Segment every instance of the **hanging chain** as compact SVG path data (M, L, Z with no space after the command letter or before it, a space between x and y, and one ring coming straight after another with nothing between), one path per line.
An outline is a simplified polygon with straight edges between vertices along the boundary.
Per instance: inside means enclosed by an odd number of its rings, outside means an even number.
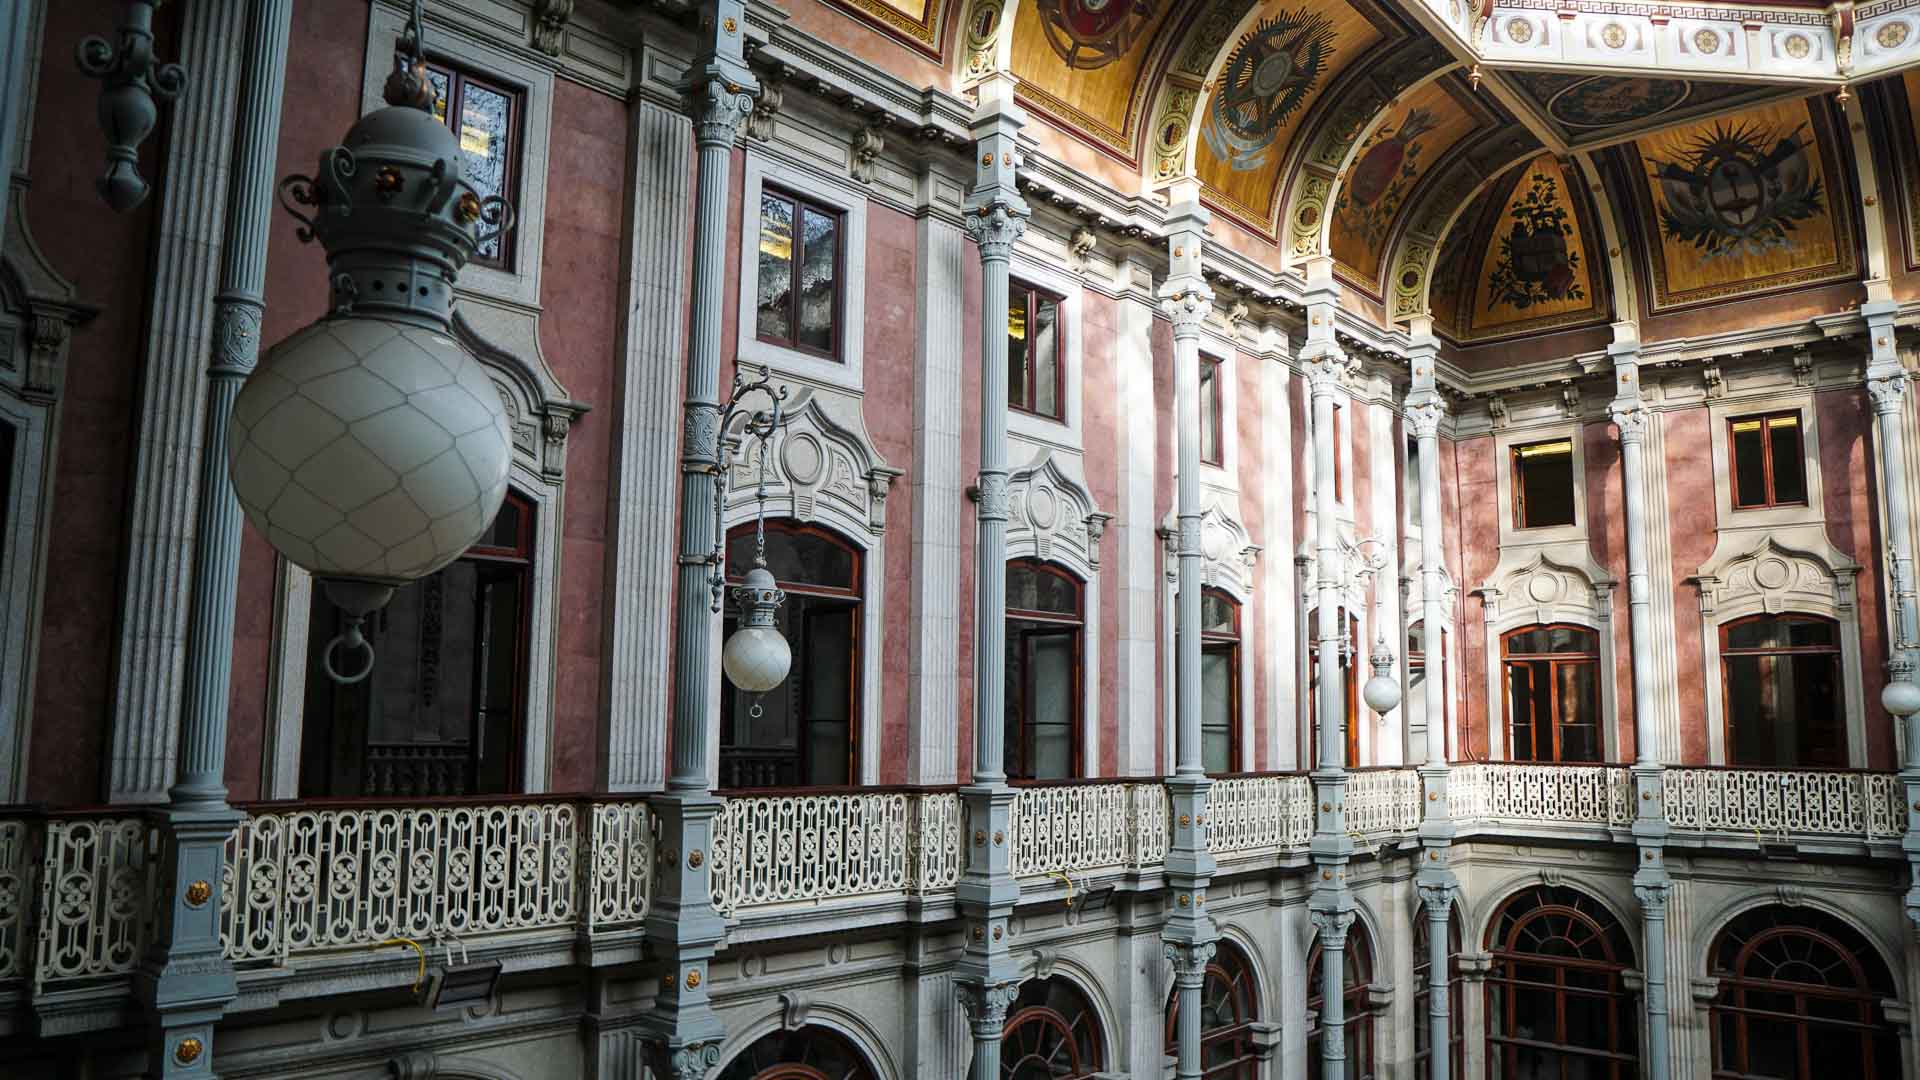
M715 479L714 509L715 529L714 548L707 561L711 569L709 583L712 594L711 610L715 613L722 611L725 586L724 553L725 547L724 506L727 477L734 463L736 449L744 440L752 439L757 459L755 541L755 566L766 566L764 530L769 468L768 455L771 439L782 423L783 410L790 388L783 385L776 389L771 381L770 368L762 366L759 379L748 382L743 371L736 370L732 396L725 405L718 431L713 472ZM744 400L755 393L764 395L768 403L766 408L748 411ZM738 415L745 415L739 438L730 440L726 433Z

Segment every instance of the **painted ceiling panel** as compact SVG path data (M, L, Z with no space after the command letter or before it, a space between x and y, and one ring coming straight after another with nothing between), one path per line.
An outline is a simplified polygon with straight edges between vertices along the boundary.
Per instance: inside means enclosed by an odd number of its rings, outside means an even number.
M1507 71L1500 74L1554 130L1570 146L1597 144L1713 111L1751 104L1783 93L1780 87L1761 84L1642 78L1536 71Z
M1357 154L1340 189L1330 226L1330 248L1341 274L1376 298L1381 295L1380 277L1394 225L1412 193L1443 157L1467 134L1492 122L1490 115L1451 77L1428 83L1391 110L1386 121L1371 133Z
M1097 144L1130 161L1134 161L1134 137L1148 90L1142 77L1152 46L1175 6L1172 0L1037 0L1016 7L1011 67L1021 82L1018 95L1029 105L1051 115Z
M833 0L837 4L884 31L937 60L941 57L939 37L945 5L942 0Z
M1658 311L1852 277L1857 266L1852 225L1845 208L1848 188L1836 154L1834 131L1823 102L1811 108L1809 99L1771 104L1645 136L1624 150L1649 259L1653 309Z
M1290 141L1323 92L1355 61L1383 39L1382 25L1392 25L1383 13L1368 14L1343 0L1303 6L1277 0L1261 8L1256 25L1231 46L1232 51L1205 108L1195 168L1210 201L1270 235Z
M1603 283L1595 280L1589 237L1596 236L1583 191L1552 154L1546 152L1497 179L1454 225L1437 266L1433 296L1436 325L1457 342L1468 342L1602 322L1610 314Z

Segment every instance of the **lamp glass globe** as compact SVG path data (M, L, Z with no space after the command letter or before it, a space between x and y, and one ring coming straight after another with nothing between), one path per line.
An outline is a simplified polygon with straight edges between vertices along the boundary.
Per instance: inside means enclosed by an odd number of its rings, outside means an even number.
M735 632L724 647L722 660L724 672L736 688L751 693L771 691L786 679L791 663L791 647L777 629L770 627L746 626Z

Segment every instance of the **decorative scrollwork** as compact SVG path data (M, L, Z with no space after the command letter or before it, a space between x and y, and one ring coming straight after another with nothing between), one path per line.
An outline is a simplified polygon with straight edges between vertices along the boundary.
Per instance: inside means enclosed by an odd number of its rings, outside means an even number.
M742 125L753 111L755 94L738 84L710 78L698 88L694 104L696 143L701 147L730 147Z
M1645 440L1652 413L1643 406L1635 405L1614 409L1611 413L1611 418L1619 430L1619 438L1622 443L1639 443Z
M1874 413L1881 416L1893 415L1900 411L1907 390L1908 376L1902 371L1897 373L1871 378L1866 382Z
M1164 952L1174 971L1176 986L1189 989L1203 987L1207 967L1216 953L1216 945L1212 942L1167 942L1164 947Z
M998 1039L1003 1030L1008 1010L1018 994L1018 984L1012 981L991 984L963 983L958 984L958 995L969 1017L971 1026L976 1037Z
M1436 401L1429 401L1407 407L1405 414L1406 425L1410 434L1417 439L1422 439L1436 436L1446 411L1444 405Z
M1199 288L1190 288L1171 296L1163 302L1163 309L1169 317L1176 340L1197 337L1212 309L1212 297L1207 291Z
M1008 261L1015 245L1026 229L1027 215L1003 202L995 202L968 212L964 220L964 229L979 247L982 261Z
M138 169L138 148L157 124L159 101L172 101L186 86L186 71L177 63L159 63L154 56L153 14L159 0L132 0L124 5L116 43L98 35L84 38L76 48L76 64L84 74L103 81L98 112L101 125L109 140L106 172L97 180L97 190L112 209L121 213L143 203L150 189Z

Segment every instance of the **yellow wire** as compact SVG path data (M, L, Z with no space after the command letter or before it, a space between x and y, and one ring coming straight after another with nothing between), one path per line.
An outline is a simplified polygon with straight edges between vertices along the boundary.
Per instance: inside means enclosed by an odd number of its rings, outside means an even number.
M1073 903L1073 879L1067 873L1060 871L1056 871L1049 876L1059 878L1065 882L1067 890L1066 903L1070 909Z
M412 947L418 955L418 971L410 992L417 993L420 985L424 980L426 965L426 955L424 947L418 942L410 938L400 937L385 939L371 948L379 948L391 945L404 945Z

